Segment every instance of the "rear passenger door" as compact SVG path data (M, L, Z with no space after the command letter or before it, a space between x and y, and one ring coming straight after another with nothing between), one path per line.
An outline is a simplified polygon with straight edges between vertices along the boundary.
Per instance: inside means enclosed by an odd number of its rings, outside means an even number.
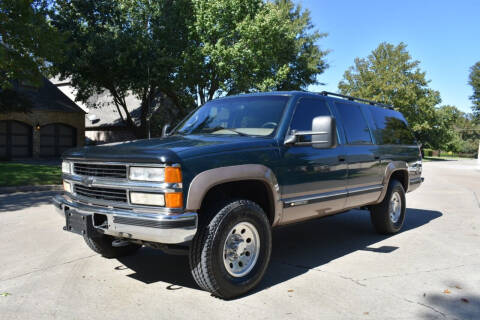
M346 138L345 159L348 166L348 171L347 190L348 194L346 207L350 208L363 205L378 199L382 189L382 178L378 148L374 143L373 135L369 126L368 116L363 110L363 105L347 101L339 101L335 103Z

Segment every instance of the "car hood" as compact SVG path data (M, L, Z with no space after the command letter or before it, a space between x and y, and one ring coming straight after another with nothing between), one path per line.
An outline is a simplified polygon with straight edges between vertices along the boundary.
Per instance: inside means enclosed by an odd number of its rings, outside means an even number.
M276 145L274 138L254 137L249 137L226 135L188 135L186 136L172 136L164 138L156 138L112 143L95 146L89 146L68 150L63 154L63 158L82 160L101 161L129 162L174 163L181 163L183 159L199 156L205 153L223 152L247 148L260 148L268 146Z

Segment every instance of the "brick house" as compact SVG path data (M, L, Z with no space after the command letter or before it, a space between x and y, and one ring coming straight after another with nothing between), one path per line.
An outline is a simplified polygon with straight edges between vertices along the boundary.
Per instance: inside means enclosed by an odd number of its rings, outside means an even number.
M137 139L133 133L126 125L124 121L126 117L125 111L121 108L117 108L111 96L107 92L91 95L86 103L88 107L88 115L86 116L85 129L86 139L98 144L103 143L132 140ZM153 118L151 130L152 134L158 134L161 130L158 123L155 123L155 120L164 120L169 119L169 115L158 106L163 106L164 110L168 109L169 113L176 112L173 103L166 96L162 95L156 99L156 107L153 107ZM131 94L125 98L128 111L135 125L140 125L141 119L141 101L135 95Z
M134 135L126 125L122 119L126 117L124 110L116 107L111 96L106 92L95 94L90 97L87 102L89 112L86 118L85 127L86 132L85 133L86 137L96 143L104 143L131 140L136 139ZM126 97L127 108L134 122L138 125L140 121L140 106L141 102L134 95L130 95Z
M107 91L92 94L86 102L76 101L77 105L86 111L85 124L85 137L90 143L99 144L111 142L123 141L135 139L134 135L126 126L122 119L126 116L123 109L117 108L111 96ZM49 80L71 100L75 100L77 90L73 87L68 79L64 80L57 78L53 78ZM128 110L136 124L139 124L140 108L141 101L132 94L126 97L126 101Z
M136 139L135 135L126 125L124 121L126 117L124 109L116 106L113 97L106 91L92 94L85 102L76 101L77 105L86 111L85 124L85 135L87 143L98 144L130 140ZM125 101L128 112L136 125L140 125L141 107L141 102L134 94L130 94L125 97ZM49 80L67 96L73 101L77 94L77 90L73 87L68 79L62 80L58 78L53 78ZM171 111L175 109L174 105L167 97L162 95L158 99L156 103ZM156 118L165 119L169 118L156 107L153 112ZM158 131L162 130L157 128L151 130Z
M7 160L21 158L44 158L59 157L66 149L84 145L85 135L85 111L81 108L48 80L44 78L42 87L35 87L23 84L19 81L14 82L14 90L31 101L31 111L26 113L16 112L0 113L0 159Z

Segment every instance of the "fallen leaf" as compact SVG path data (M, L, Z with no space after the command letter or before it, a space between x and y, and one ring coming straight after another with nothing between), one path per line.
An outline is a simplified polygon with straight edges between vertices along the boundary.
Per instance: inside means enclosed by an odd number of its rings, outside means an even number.
M449 289L445 289L443 292L443 293L448 294L452 293L451 292Z
M469 300L466 298L461 298L461 301L465 303L469 303Z
M11 294L7 292L3 292L5 293L0 293L0 296L7 297L5 296L10 296Z
M460 289L462 289L462 287L458 285L455 285L455 288Z
M294 292L294 290L293 289L289 289L288 292Z
M364 312L363 314L365 315L369 315L369 312Z
M426 293L423 293L423 297L426 297Z

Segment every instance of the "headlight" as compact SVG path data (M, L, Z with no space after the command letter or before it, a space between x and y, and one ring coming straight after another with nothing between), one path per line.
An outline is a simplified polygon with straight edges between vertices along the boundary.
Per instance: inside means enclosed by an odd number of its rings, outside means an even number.
M134 192L130 192L130 202L133 204L143 205L160 206L165 206L165 199L163 194L150 193Z
M164 168L160 168L138 167L130 167L129 178L130 180L147 181L163 182L165 178L165 170Z
M62 164L62 173L69 174L71 173L71 163L67 161L63 161Z

